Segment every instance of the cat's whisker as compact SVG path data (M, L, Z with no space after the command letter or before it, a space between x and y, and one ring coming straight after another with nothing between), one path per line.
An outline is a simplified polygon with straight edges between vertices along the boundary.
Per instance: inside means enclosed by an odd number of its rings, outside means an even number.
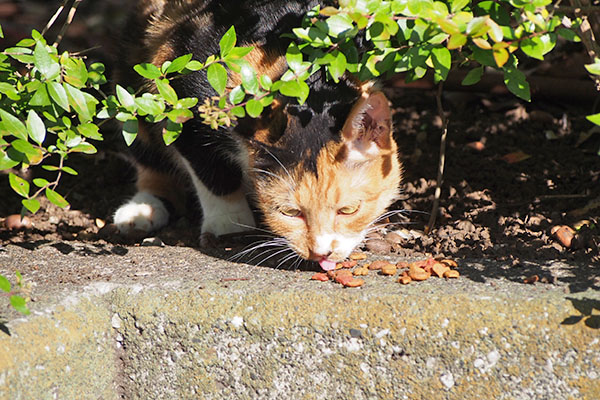
M286 244L277 238L274 240L265 241L263 242L253 243L248 246L237 254L233 256L229 259L231 261L238 260L247 255L257 250L268 247L274 247L278 248Z
M259 262L257 264L261 265L270 259L279 254L284 253L291 250L290 248L286 246L285 248L276 252L265 258Z
M289 181L278 175L272 172L263 169L255 168L254 168L250 170L252 171L262 173L269 176L279 179L282 181L287 185L289 189L293 191L294 189L292 185Z
M284 265L287 261L294 258L299 256L291 249L289 249L292 252L281 260L276 267L276 269L278 269Z
M263 147L263 148L282 168L286 173L292 182L294 182L294 180L288 170L275 155L264 146Z
M267 242L264 246L258 246L253 250L258 250L259 248L270 247L272 248L270 248L260 252L260 253L256 255L246 262L247 263L249 264L262 255L268 252L276 251L277 250L283 248L285 249L287 247L285 243L283 243L280 241L269 241L271 242ZM247 254L249 253L248 251Z

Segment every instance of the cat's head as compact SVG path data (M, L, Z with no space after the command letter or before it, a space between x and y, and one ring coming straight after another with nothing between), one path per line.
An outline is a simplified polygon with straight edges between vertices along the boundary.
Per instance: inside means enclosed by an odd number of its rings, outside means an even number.
M324 269L330 269L335 262L343 260L362 242L369 229L397 197L402 171L397 155L397 147L392 134L391 112L385 95L379 91L363 93L346 111L345 119L332 137L325 134L303 139L313 142L299 146L294 143L303 140L301 135L287 141L285 150L278 153L267 150L264 156L276 159L271 170L257 170L255 178L257 202L262 211L266 225L276 234L286 239L287 244L302 258L319 262ZM287 129L302 129L298 122L287 116ZM284 159L285 151L292 154L296 161L291 163ZM320 129L329 129L326 125ZM298 125L290 128L290 124Z

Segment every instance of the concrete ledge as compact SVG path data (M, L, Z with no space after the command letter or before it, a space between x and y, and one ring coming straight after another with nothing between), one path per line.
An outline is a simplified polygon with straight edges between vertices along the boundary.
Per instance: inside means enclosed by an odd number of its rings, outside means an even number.
M224 262L198 254L203 261L196 266L198 274L184 279L175 268L170 277L143 282L97 283L73 289L68 295L48 295L34 317L14 319L5 325L11 336L0 332L0 399L102 398L163 399L188 398L347 399L600 399L600 329L586 318L596 318L599 293L592 291L566 295L562 288L549 285L527 286L505 281L478 283L464 278L453 281L434 279L404 287L385 277L375 276L362 289L343 289L337 284L309 281L310 272L290 272L231 264L225 269L213 265ZM215 269L225 276L253 277L247 280L215 280ZM592 314L580 319L585 304Z

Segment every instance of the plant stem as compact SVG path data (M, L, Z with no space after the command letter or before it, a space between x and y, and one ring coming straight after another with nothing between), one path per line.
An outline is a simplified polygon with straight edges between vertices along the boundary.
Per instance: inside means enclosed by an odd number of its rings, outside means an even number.
M431 232L436 221L437 215L439 211L439 205L441 193L441 188L443 180L447 134L448 130L448 120L443 109L442 100L443 82L438 83L438 89L436 95L436 101L439 115L442 122L442 133L440 143L440 151L438 167L437 178L434 201L428 224L424 233L428 234Z
M53 47L58 47L58 45L64 36L68 28L72 22L77 9L82 0L75 0L70 9L68 14L67 19L63 25L54 43L53 42Z

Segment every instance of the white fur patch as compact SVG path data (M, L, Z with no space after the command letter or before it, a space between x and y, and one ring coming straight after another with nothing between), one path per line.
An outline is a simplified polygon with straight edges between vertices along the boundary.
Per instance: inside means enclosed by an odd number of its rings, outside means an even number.
M357 235L349 236L338 234L320 234L315 237L315 248L313 249L313 253L326 255L333 252L341 258L346 258L362 241L364 237L364 233L362 232ZM334 240L336 244L335 249L333 245Z
M115 213L113 219L115 224L121 233L127 233L133 229L141 230L147 232L159 229L167 224L169 218L169 214L162 201L153 195L147 192L138 192L134 197L120 207Z
M217 236L238 232L243 232L255 226L253 214L241 189L232 195L226 196L217 196L208 189L196 175L190 164L183 156L178 157L190 176L193 184L203 212L203 220L201 230L202 233L211 233Z

